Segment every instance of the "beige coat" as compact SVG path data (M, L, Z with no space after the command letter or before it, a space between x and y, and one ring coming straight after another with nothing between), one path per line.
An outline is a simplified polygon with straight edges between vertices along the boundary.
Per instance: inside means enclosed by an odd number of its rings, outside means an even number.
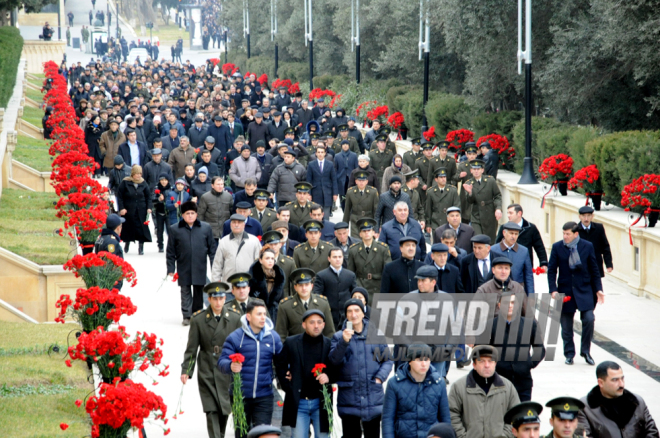
M103 166L107 168L114 168L114 159L118 152L119 146L125 142L126 142L126 136L119 130L117 130L117 136L115 140L110 129L101 135L99 142L99 147L101 152L104 156Z
M261 248L261 244L255 236L244 232L242 242L234 237L232 232L219 241L212 268L211 277L211 282L227 281L227 278L237 272L247 272L254 262L258 259Z

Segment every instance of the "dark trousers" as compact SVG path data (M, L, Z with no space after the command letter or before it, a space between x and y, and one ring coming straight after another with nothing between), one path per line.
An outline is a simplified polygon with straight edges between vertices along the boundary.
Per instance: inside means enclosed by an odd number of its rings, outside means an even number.
M167 216L156 213L155 215L156 223L156 228L158 247L161 250L164 246L164 232L166 229L169 236L169 225Z
M368 421L362 421L359 416L344 415L341 418L342 420L343 438L360 438L363 436L366 438L380 438L380 429L381 417L380 415L375 418Z
M576 353L573 338L574 334L573 327L575 312L569 313L562 313L560 321L561 325L564 350L564 354L566 358L574 358ZM582 325L581 348L580 354L590 354L590 348L593 337L594 331L595 318L593 310L579 312Z
M228 415L223 415L222 412L206 412L207 427L209 438L224 438L226 426L227 425Z
M266 424L271 424L273 412L273 401L274 397L272 394L267 396L254 398L244 398L244 410L248 427L248 431L257 425ZM248 435L240 435L235 433L236 437L244 438Z
M195 312L203 309L203 289L204 285L185 285L181 287L181 308L183 317L189 319L192 315Z
M532 392L532 388L527 388L529 389L517 389L518 394L521 402L530 401L531 401Z

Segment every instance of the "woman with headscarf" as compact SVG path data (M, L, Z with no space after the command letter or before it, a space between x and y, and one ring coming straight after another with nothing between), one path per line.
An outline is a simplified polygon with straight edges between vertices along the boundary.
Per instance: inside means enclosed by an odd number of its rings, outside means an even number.
M138 241L139 245L138 254L143 256L143 246L144 242L152 242L148 224L148 217L152 211L152 205L151 192L147 183L142 177L142 167L138 165L134 165L131 170L131 176L125 178L120 184L116 192L117 202L120 215L126 219L121 234L121 240L125 242L124 251L128 253L131 241Z
M276 264L277 256L272 248L262 248L259 258L250 268L249 273L252 277L249 282L250 290L250 296L261 299L265 302L268 309L271 320L276 322L279 302L283 297L285 278L282 268Z
M99 165L97 169L94 170L94 178L98 178L103 172L103 155L99 143L103 130L101 126L101 120L98 114L92 116L84 131L85 135L85 142L88 148L88 155Z
M411 168L407 165L403 163L402 155L396 153L393 157L391 166L385 169L382 180L381 185L381 193L386 193L389 189L389 182L392 176L397 176L401 177L402 181L405 181L405 178L403 174L410 172Z

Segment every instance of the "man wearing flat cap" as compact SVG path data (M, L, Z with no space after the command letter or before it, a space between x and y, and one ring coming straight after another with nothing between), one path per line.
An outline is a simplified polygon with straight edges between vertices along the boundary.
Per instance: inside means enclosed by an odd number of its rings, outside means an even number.
M435 170L434 174L436 184L431 188L427 189L426 204L425 210L427 215L426 220L426 230L430 235L437 228L443 225L447 222L447 210L451 207L460 207L460 200L457 189L453 186L447 183L449 174L446 168L442 167Z
M326 297L312 293L314 282L315 273L311 269L305 268L297 268L291 275L290 281L292 282L295 293L293 296L284 298L280 302L275 328L283 341L289 336L301 334L305 331L302 324L304 314L309 310L316 310L324 315L324 326L322 330L324 336L330 337L334 334L335 330L330 306Z
M525 316L526 296L523 286L511 278L511 269L512 263L508 258L500 256L501 257L493 257L491 261L491 278L480 286L476 291L477 294L484 294L493 293L498 294L498 309L502 294L509 293L518 294L519 297L523 297L522 310L522 315ZM493 317L497 314L498 310L496 308Z
M309 220L302 224L308 241L299 245L294 250L293 257L297 267L311 269L317 273L330 266L328 259L332 245L329 243L321 240L321 231L323 226L322 222L314 220Z
M334 224L334 232L335 238L328 242L334 246L341 249L343 254L343 267L347 267L348 263L349 247L358 241L349 235L349 224L345 222L339 222Z
M211 281L226 281L234 273L244 271L258 259L261 248L261 244L256 236L245 231L246 217L236 213L229 218L231 232L224 236L218 243L215 259L212 264Z
M416 252L419 241L413 236L402 236L399 240L400 257L393 261L385 265L381 282L380 293L407 293L417 288L417 281L415 276L419 268L425 265L424 263L416 259Z
M412 214L413 209L409 195L405 193L401 190L402 186L402 182L401 177L395 175L390 179L389 184L390 189L380 195L379 202L376 209L376 213L374 217L377 223L377 233L379 233L382 225L395 218L394 207L401 202L407 204L408 208L408 213L413 219L417 219ZM422 227L418 224L420 231ZM424 217L419 219L423 221Z
M540 434L540 415L543 409L541 405L535 402L528 401L518 404L507 411L504 417L504 422L511 426L514 438L539 438Z
M482 234L479 234L472 237L471 242L472 242L473 252L462 258L461 263L461 280L466 293L475 293L480 286L492 278L491 266L493 257L490 251L490 245L491 241L490 237Z
M494 347L486 345L475 346L471 354L472 358L473 368L467 375L462 377L452 384L449 393L449 403L451 422L457 437L466 438L512 437L511 424L507 424L504 420L505 413L521 402L514 387L510 381L496 373L496 363L499 355Z
M311 308L302 314L301 321L302 333L287 337L283 346L282 353L276 357L275 364L279 381L285 394L282 422L282 426L291 426L293 437L304 436L309 436L310 423L314 425L314 437L327 437L329 430L328 413L324 405L322 390L324 384L331 395L333 393L330 384L335 382L336 378L333 367L326 368L318 375L312 372L316 364L329 364L328 358L331 347L331 339L323 334L326 324L326 315L318 309Z
M545 406L551 409L550 425L554 428L545 438L579 438L580 436L575 433L578 427L578 415L585 406L583 402L578 399L570 397L558 397L547 402Z
M245 201L235 203L236 215L242 216L245 220L244 231L258 238L258 237L263 235L263 228L258 220L251 216L251 206L249 202ZM232 228L231 224L232 220L230 216L230 219L224 222L223 226L222 235L224 237L228 235L232 232Z
M497 232L498 221L502 218L502 198L501 193L494 177L483 175L484 171L484 164L483 160L475 159L470 162L471 168L472 178L462 186L467 192L467 201L472 207L470 222L476 233L488 235L493 242Z
M521 228L516 222L507 222L502 226L503 238L500 242L491 248L494 257L505 257L512 261L511 275L512 279L524 286L526 294L534 294L534 275L528 249L523 246L518 244L517 241Z
M197 366L198 386L204 411L206 415L209 438L223 438L228 417L231 412L231 406L229 398L230 376L220 372L216 365L224 342L229 334L241 326L240 319L241 313L234 309L223 309L229 289L229 285L221 282L208 283L204 288L204 292L208 295L209 305L206 310L199 310L192 316L188 337L188 341L181 369L181 381L185 385Z
M580 238L592 243L595 253L601 278L604 277L605 271L603 267L604 262L606 270L609 274L613 271L612 254L609 242L603 225L599 223L593 222L594 210L591 206L582 206L579 210L580 225L578 231Z

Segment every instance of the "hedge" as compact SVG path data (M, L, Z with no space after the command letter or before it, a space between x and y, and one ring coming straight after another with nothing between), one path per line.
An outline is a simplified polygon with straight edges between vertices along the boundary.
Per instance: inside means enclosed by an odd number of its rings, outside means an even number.
M506 136L511 141L513 137L513 128L523 117L523 113L519 111L498 111L500 112L488 113L481 113L472 118L471 127L475 134L475 138L477 138L495 133Z
M3 44L0 44L0 60L3 60L0 64L0 108L6 108L13 91L16 79L18 65L23 45L23 38L21 37L19 29L12 27L6 26L0 28L0 40Z
M462 96L440 93L429 97L426 107L427 120L430 126L435 126L435 130L440 139L444 139L449 131L459 129L468 126L472 120L474 111L466 102Z

